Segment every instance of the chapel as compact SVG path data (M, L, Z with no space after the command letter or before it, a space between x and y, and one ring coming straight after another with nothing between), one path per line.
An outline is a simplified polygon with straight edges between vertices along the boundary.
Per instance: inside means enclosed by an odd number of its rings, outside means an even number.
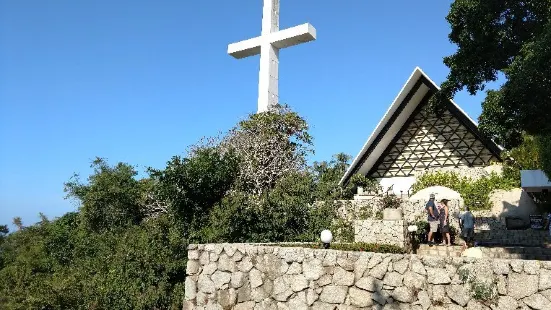
M479 132L476 122L472 119L452 100L447 101L442 112L437 115L428 108L428 100L440 88L417 66L383 117L365 143L340 181L341 185L347 184L352 176L358 173L368 177L376 178L385 192L392 192L397 195L409 192L419 173L426 170L437 168L487 167L493 162L502 162L500 155L502 148Z

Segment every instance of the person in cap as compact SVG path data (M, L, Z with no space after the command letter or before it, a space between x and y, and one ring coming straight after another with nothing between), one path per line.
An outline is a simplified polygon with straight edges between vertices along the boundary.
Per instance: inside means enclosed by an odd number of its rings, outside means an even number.
M433 244L434 235L438 230L439 222L439 218L440 216L437 208L435 202L435 196L434 194L430 194L429 199L425 207L425 209L427 213L427 218L429 225L429 231L427 240L430 246L434 245Z

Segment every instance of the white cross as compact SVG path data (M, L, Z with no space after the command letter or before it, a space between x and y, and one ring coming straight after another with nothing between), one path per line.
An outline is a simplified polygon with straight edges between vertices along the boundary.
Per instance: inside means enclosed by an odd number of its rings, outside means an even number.
M264 0L261 36L228 45L228 54L238 59L260 54L260 64L258 90L258 113L265 112L278 103L278 77L279 49L311 41L316 39L316 30L311 24L307 23L280 31L279 30L279 0Z

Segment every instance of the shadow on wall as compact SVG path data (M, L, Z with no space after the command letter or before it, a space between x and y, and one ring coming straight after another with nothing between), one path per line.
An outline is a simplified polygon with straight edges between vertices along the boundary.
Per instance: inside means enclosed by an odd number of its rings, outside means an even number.
M541 214L541 210L539 210L536 204L527 192L519 188L508 191L501 190L493 192L490 196L490 200L493 206L492 213L502 218L512 218L521 219L528 228L530 221L530 215Z

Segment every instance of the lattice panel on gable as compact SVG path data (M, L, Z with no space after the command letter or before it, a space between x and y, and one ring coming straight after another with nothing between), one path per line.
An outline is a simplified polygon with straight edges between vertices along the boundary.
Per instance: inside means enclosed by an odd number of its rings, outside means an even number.
M386 177L413 176L415 171L440 167L461 167L465 166L482 167L497 159L471 131L460 123L451 112L446 111L439 117L432 113L426 107L420 110L392 147L387 151L383 160L372 172L372 177Z

